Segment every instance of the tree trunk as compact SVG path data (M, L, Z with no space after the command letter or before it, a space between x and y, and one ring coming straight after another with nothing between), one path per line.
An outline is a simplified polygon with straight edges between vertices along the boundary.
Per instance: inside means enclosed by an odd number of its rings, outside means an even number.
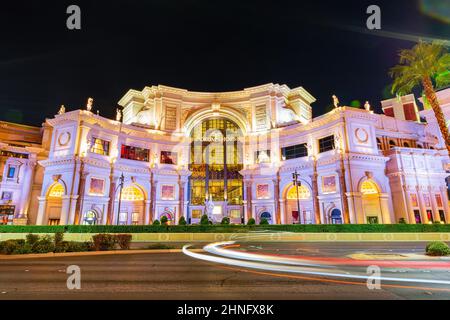
M450 157L450 138L445 118L436 96L432 82L430 77L424 77L422 81L423 83L426 98L433 110L440 130L443 138L446 144L446 147Z

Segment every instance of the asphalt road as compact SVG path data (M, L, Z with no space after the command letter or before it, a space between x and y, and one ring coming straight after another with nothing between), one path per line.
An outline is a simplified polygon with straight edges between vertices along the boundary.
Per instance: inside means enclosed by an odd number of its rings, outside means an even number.
M107 255L29 259L19 260L0 260L0 299L175 299L183 300L198 299L202 300L215 299L408 299L450 299L450 288L441 285L419 286L419 288L403 288L407 283L396 283L382 284L381 290L369 290L363 281L358 284L351 284L336 279L312 277L275 272L254 270L202 261L187 256L182 253L149 253L147 254ZM410 243L296 243L258 244L243 244L239 250L246 250L263 253L269 253L335 257L343 257L354 252L387 253L423 252L424 244ZM403 268L396 270L388 270L389 274L430 279L450 280L450 270L416 269ZM70 265L78 265L81 269L81 290L68 290L66 283L67 277L66 268Z

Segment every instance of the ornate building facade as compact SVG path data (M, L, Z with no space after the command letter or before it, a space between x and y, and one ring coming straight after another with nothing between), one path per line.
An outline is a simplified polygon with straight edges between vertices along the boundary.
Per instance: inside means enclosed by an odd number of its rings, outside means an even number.
M431 110L419 111L413 95L382 101L383 114L373 114L367 102L364 109L340 106L336 96L334 110L316 118L312 117L313 96L301 87L292 89L284 85L268 84L233 92L215 93L195 92L164 86L145 87L142 91L131 90L118 102L123 108L123 119L107 119L91 112L92 99L86 109L67 112L63 109L53 118L47 119L40 133L41 141L38 146L23 146L21 152L28 155L27 160L19 160L16 147L6 142L1 145L3 176L0 192L14 193L2 204L14 206L14 216L8 223L49 224L149 224L166 216L174 225L183 215L189 223L198 223L205 212L215 223L228 216L232 223L245 223L252 217L258 222L264 218L273 224L312 223L415 223L450 222L450 215L446 182L449 158ZM443 108L450 119L450 88L437 93ZM9 168L16 164L23 169L19 181L13 179ZM294 185L293 173L297 173L298 184Z

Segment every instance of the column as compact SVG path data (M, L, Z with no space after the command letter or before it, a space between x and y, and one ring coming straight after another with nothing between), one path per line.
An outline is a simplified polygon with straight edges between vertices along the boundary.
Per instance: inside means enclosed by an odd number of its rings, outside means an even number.
M34 169L36 164L37 163L31 160L27 162L26 167L25 174L23 182L23 186L24 186L22 190L23 194L21 196L20 211L19 218L27 218L27 215L29 207L31 197L34 174Z
M428 219L426 213L426 209L423 198L422 191L419 186L416 187L417 193L417 197L418 199L422 223L424 223L424 224L428 223Z
M340 157L340 169L338 172L339 181L340 185L340 189L342 206L342 212L344 220L344 223L348 224L350 221L348 204L347 195L347 190L345 180L345 175L344 160L342 154Z
M38 201L39 205L38 208L38 212L36 221L36 225L42 225L44 221L46 206L46 197L38 197Z
M280 200L277 199L278 203L279 201L280 218L280 223L282 224L286 224L285 210L284 201L280 199Z
M412 206L411 205L411 196L406 186L403 186L404 202L405 200L406 208L407 212L406 213L407 222L411 224L415 224L416 223ZM393 222L396 223L398 223L398 221Z
M380 207L382 219L382 223L385 224L391 224L392 222L390 217L389 206L389 195L385 193L382 194L381 193L379 199L380 203Z
M361 193L354 193L354 199L356 216L354 221L350 223L365 224L368 222L365 219L365 215L363 206L362 205L362 200Z
M118 178L113 176L113 169L111 169L110 179L109 196L108 207L106 224L109 225L113 224L113 223L114 217L113 219L114 211L115 197L116 183Z
M87 172L83 172L84 164L83 166L83 162L80 169L80 178L78 190L78 201L76 201L75 210L75 215L74 219L73 224L80 224L84 214L82 206L84 200L85 190Z
M178 219L176 219L176 223L178 223L179 219L183 216L184 216L184 186L185 182L181 181L181 176L180 179L178 183L179 185L179 203L177 212L178 214Z
M449 202L448 198L447 189L446 187L440 187L440 192L443 204L443 208L445 216L446 222L446 223L450 223L450 217Z
M245 183L246 187L247 203L247 222L251 217L252 219L252 182L250 181L246 181Z
M358 211L356 207L355 209L355 193L347 193L347 198L349 202L349 215L350 223L352 224L356 224L357 222L357 218L355 218L359 215L357 213Z
M70 207L70 201L71 197L66 195L64 196L62 196L62 205L60 217L60 225L65 225L70 224L68 220L72 220L74 216L74 210L72 215L70 215L71 211L72 211ZM75 204L74 202L72 206L76 205Z
M156 196L157 182L158 182L155 178L154 180L154 175L152 172L151 177L151 192L150 202L151 200L150 208L150 212L153 221L157 219L156 212Z
M145 209L144 224L147 225L151 223L150 211L150 207L151 201L149 200L145 200Z
M280 179L279 177L279 173L277 173L277 178L275 179L273 179L274 189L273 196L274 206L275 222L276 224L280 224L281 221L280 216L279 196L280 192L279 189L279 183Z
M313 202L313 207L315 219L315 223L317 224L321 224L321 220L320 207L318 196L319 196L318 185L317 161L317 160L314 159L313 169L313 173L310 177L312 182Z
M432 212L434 220L434 221L438 222L440 221L439 210L438 206L437 205L435 196L436 192L430 187L429 186L429 191L432 209L433 212Z

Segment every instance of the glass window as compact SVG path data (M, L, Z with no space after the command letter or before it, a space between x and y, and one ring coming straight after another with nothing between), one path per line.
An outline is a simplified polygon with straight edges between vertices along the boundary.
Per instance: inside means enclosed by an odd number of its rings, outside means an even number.
M128 213L126 212L120 212L119 217L119 223L121 224L125 224L127 223Z
M90 210L85 213L84 222L84 224L89 225L95 225L97 220L97 217L95 212L91 210Z
M382 150L382 143L380 139L378 138L376 138L376 139L378 150Z
M61 198L64 194L64 187L60 183L56 183L51 189L48 196L54 198Z
M123 187L121 198L122 201L140 201L144 200L144 196L141 190L134 186L129 186L124 188Z
M281 149L282 160L286 160L308 156L308 150L307 145L305 142L304 144L300 144L292 146L285 147Z
M110 142L105 140L99 139L101 138L95 138L94 136L92 146L90 150L90 152L102 155L108 156L109 154Z
M266 163L270 162L270 150L262 150L260 151L256 151L255 154L256 163Z
M160 163L165 164L177 164L177 153L175 152L165 151L161 151L160 162Z
M132 160L149 162L149 149L142 148L124 145L122 145L121 152L121 158Z
M300 200L310 199L311 195L310 191L309 190L306 186L302 185L298 186L298 196ZM297 199L297 188L296 186L292 186L289 190L287 194L287 199L291 200L293 199Z
M330 135L321 139L319 139L319 151L320 153L328 151L335 149L335 142L334 135Z
M132 214L132 223L133 225L137 225L139 222L139 213L135 212L133 213Z
M396 145L395 141L391 140L389 142L389 146L391 150L393 147L396 147Z
M240 219L241 217L241 210L237 209L233 209L229 211L230 213L230 218L235 219Z
M8 167L7 178L14 178L16 169L16 167L12 166L10 166Z

